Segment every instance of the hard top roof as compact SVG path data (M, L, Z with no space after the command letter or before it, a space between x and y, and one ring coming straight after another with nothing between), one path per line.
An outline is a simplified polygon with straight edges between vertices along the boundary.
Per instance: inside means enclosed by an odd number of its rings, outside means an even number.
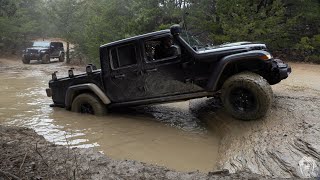
M105 44L99 47L102 48L115 45L124 43L129 42L135 40L146 38L154 36L162 35L166 34L170 34L170 30L169 29L165 30L154 32L149 33L145 34L132 37L120 40Z
M48 43L46 44L53 43L59 43L64 44L62 42L56 41L34 41L31 43Z

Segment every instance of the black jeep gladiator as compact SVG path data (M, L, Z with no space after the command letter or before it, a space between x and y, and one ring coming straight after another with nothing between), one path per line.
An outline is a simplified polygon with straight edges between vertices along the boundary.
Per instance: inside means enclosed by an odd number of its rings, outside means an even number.
M273 93L270 85L275 84L288 77L291 72L291 68L280 60L274 58L267 50L266 45L257 43L243 42L227 44L216 46L202 46L197 39L181 29L177 24L169 29L142 35L106 44L100 47L100 55L101 69L96 69L94 65L87 65L85 74L74 75L71 68L68 77L58 79L54 72L47 91L47 95L53 99L52 107L62 107L75 112L103 115L107 113L107 109L117 107L132 106L188 100L195 98L219 96L226 111L234 117L243 120L257 119L265 116L272 102Z
M59 61L62 62L64 61L65 54L64 50L63 43L59 42L52 42L40 41L36 41L38 42L33 42L33 43L32 47L28 48L26 48L23 52L22 58L22 62L25 64L29 64L31 60L36 60L40 61L45 64L48 63L50 63L50 59L53 58L59 58Z

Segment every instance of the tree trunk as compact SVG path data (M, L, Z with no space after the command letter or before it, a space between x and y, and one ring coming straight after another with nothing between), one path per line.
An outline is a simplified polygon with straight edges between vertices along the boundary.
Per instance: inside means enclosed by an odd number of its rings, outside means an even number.
M66 63L69 64L70 64L70 58L69 54L70 52L69 41L67 42L67 46L66 59Z

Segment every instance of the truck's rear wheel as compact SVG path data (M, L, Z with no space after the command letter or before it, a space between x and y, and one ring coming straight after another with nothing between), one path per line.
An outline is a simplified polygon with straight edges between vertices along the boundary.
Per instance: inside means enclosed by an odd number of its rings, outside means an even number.
M71 108L71 111L80 113L85 114L90 114L94 115L101 116L105 115L107 113L107 109L105 105L103 104L99 98L92 94L88 93L84 93L79 95L73 100Z
M24 64L30 64L30 59L28 58L24 55L23 54L22 61Z
M221 96L222 102L226 111L234 117L238 119L245 120L251 120L258 119L264 117L270 108L272 102L273 94L272 89L269 83L264 78L257 74L250 72L244 72L235 75L229 78L224 84L222 88L222 92Z
M45 64L51 63L50 62L50 55L48 54L44 54L42 57L42 63Z

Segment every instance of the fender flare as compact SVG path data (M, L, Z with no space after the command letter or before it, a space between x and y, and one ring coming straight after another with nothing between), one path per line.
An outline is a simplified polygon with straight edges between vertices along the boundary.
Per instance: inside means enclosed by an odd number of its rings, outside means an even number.
M207 86L207 90L210 91L216 91L217 89L218 83L221 76L227 65L238 62L241 60L252 61L259 61L263 62L266 60L262 60L261 57L266 55L270 56L270 53L266 51L260 50L254 50L256 51L252 51L235 54L227 56L222 59L218 61L213 70L210 76Z
M65 100L65 106L67 109L71 107L72 101L73 100L75 95L78 91L85 90L89 90L91 91L100 98L101 101L106 105L110 104L111 102L110 100L102 90L96 84L90 83L86 83L88 84L83 84L71 86L68 89L66 93Z
M59 56L60 57L62 53L66 54L65 53L64 51L60 51Z

